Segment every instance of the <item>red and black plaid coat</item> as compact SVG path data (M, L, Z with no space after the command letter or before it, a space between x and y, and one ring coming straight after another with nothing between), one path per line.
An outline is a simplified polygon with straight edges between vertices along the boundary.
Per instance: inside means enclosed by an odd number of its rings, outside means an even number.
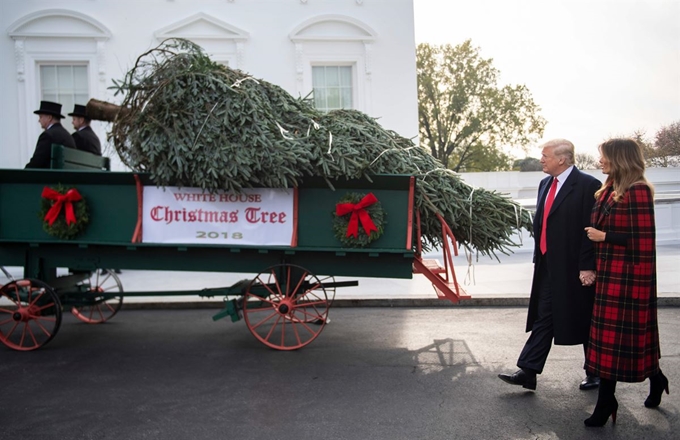
M603 378L626 382L640 382L658 372L660 355L657 316L657 296L654 204L651 190L645 183L635 183L618 202L614 202L611 189L602 193L593 208L591 219L592 226L609 234L605 242L595 243L597 271L596 295L586 360L586 370Z

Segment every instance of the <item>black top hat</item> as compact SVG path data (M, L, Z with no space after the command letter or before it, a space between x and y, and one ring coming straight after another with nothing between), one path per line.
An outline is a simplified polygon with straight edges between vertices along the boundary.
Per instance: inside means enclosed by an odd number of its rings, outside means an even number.
M40 105L40 109L34 111L34 114L48 114L60 118L65 118L61 113L61 109L62 105L58 103L47 101L41 101Z
M86 111L86 106L77 104L74 104L74 109L72 113L68 113L68 116L74 116L86 118L88 117Z

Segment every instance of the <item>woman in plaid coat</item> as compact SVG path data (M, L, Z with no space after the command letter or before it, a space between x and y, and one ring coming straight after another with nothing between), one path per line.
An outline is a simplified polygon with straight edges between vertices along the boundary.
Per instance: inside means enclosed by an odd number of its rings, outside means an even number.
M603 426L611 415L615 424L618 405L614 394L617 381L641 382L650 377L650 393L645 403L645 407L658 407L664 389L668 394L668 381L659 368L660 352L657 319L656 257L653 188L644 176L644 160L640 146L632 139L611 139L600 146L602 172L609 176L597 194L591 217L592 227L586 228L588 238L595 243L597 276L595 302L586 359L586 371L601 378L598 400L593 415L583 422L588 426Z

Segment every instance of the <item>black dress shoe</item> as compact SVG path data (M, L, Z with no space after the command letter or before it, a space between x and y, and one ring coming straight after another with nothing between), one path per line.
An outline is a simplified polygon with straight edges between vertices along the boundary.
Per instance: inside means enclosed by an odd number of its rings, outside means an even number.
M600 378L596 376L586 376L584 380L580 383L579 388L581 390L591 390L596 389L599 387L600 383Z
M499 374L498 377L505 382L515 385L520 385L524 388L532 390L535 390L537 382L536 379L536 375L529 373L521 369L511 375L505 374Z

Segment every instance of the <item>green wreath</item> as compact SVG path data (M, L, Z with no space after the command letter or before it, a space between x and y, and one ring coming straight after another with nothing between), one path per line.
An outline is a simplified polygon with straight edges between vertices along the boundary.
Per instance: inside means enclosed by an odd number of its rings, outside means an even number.
M43 194L41 200L41 208L38 215L43 222L43 227L44 231L51 235L61 239L69 240L74 238L84 231L89 221L89 211L88 206L84 197L80 196L80 200L69 202L72 204L75 217L75 221L67 225L66 212L66 203L62 204L57 217L52 223L46 218L51 209L57 202L57 200L44 196L49 190L65 196L70 190L75 190L75 188L58 185L53 188L44 187Z
M341 242L343 247L365 247L382 236L384 232L384 228L386 224L386 214L382 207L380 201L376 202L364 208L377 230L372 230L368 235L360 221L358 223L358 229L356 238L352 235L348 235L348 228L352 214L338 215L336 210L333 213L333 229L335 237ZM366 195L358 193L346 193L337 203L337 205L346 203L355 204L359 203Z

